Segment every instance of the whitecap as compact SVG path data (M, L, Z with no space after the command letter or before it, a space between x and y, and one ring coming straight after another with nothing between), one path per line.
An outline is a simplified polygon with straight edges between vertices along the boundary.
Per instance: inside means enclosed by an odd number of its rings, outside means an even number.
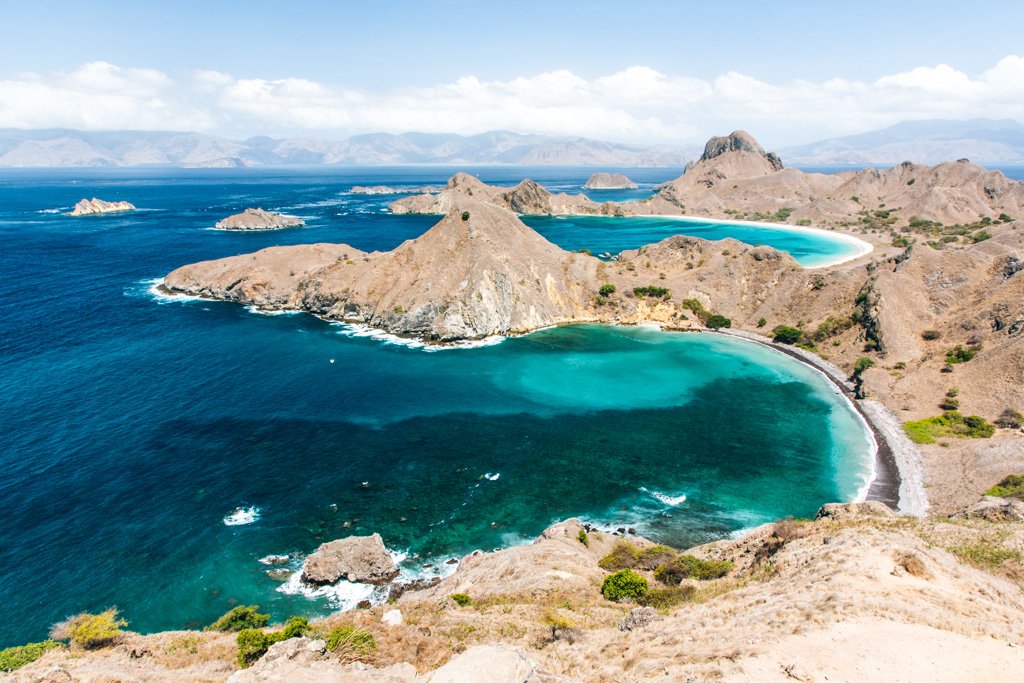
M261 511L258 507L254 506L248 507L238 507L223 519L223 523L228 526L247 525L253 523L259 519Z
M259 558L258 562L265 565L279 565L287 563L291 559L289 555L279 554L272 554Z
M267 316L294 315L300 313L300 311L290 310L268 309L264 309L254 305L249 305L244 308L251 313Z
M645 487L640 487L640 490L648 494L652 497L670 507L676 507L686 501L687 497L684 493L678 496L670 496L662 492L649 490Z
M180 303L194 301L208 301L202 297L184 294L174 293L168 291L162 288L165 279L161 277L141 281L141 285L145 287L145 291L158 303Z
M486 473L482 476L486 479L490 481L496 481L500 478L500 473L496 473L492 474L490 473Z
M62 208L46 209L42 209L37 211L36 213L45 214L59 214L68 211L70 207L60 207Z
M335 584L323 586L313 586L302 581L301 577L302 573L300 569L291 574L288 579L275 590L286 595L301 595L311 599L323 598L327 600L333 608L343 611L353 609L363 600L367 600L381 602L385 596L385 591L369 584L355 583L342 580Z

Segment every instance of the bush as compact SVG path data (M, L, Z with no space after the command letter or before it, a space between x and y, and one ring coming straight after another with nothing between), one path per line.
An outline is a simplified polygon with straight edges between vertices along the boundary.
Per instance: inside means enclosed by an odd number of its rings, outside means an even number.
M642 605L652 607L658 609L668 609L684 603L693 601L696 595L696 588L692 585L679 585L653 589L649 591L641 598L637 601Z
M642 287L637 287L633 288L633 292L636 297L641 298L645 296L649 296L653 298L659 298L668 299L670 296L670 290L666 288L650 285Z
M929 341L936 340L941 337L941 333L936 330L925 330L921 332L921 336L924 340Z
M905 423L904 430L912 441L919 444L933 444L937 438L947 437L956 438L990 438L995 432L995 426L979 416L965 416L955 411L948 411L941 415Z
M461 215L461 220L464 221L468 221L470 217L470 212L468 211L463 211Z
M788 344L794 344L802 338L803 334L801 330L792 326L780 325L773 329L773 341Z
M763 328L767 323L767 322L766 318L762 317L757 321L757 327L759 328Z
M609 284L603 284L599 289L599 294L603 297L608 297L616 291L616 286L613 284L607 283Z
M586 531L580 528L578 535L578 541L585 546L589 548L589 539L588 535Z
M959 345L947 351L945 358L947 364L951 365L955 364L968 362L974 358L976 354L976 350Z
M270 615L260 613L258 604L248 606L236 606L204 629L205 631L236 632L246 629L256 629L264 627L269 623Z
M351 626L341 626L330 631L325 638L326 646L333 652L346 651L356 656L364 656L376 650L376 643L373 635L367 631Z
M1019 497L1024 496L1024 475L1009 475L998 484L985 491L985 495L1000 497L1015 496Z
M543 624L551 629L551 641L558 640L558 631L565 631L574 628L575 624L569 619L550 609L545 611L542 621Z
M602 595L607 599L613 601L641 599L648 591L648 584L647 580L630 569L624 569L607 576L604 580L601 589Z
M727 328L731 328L731 320L728 318L719 314L713 314L707 318L705 325L709 328L714 329Z
M118 617L118 612L116 608L111 608L99 614L92 614L84 613L71 617L65 621L51 627L50 636L53 640L67 640L74 647L85 649L94 649L110 645L124 633L122 628L128 625L126 621Z
M1006 408L995 421L997 427L1009 429L1016 429L1021 427L1024 422L1024 414L1011 408Z
M460 607L464 607L468 606L472 604L472 600L469 595L462 593L457 593L450 596L453 601Z
M684 578L691 578L701 580L709 580L723 577L732 569L733 563L728 561L702 560L694 556L685 554L677 557L670 563L660 566L655 572L655 578L660 582L671 585L679 585Z
M273 634L276 638L275 642L304 636L310 631L308 619L301 617L291 617L285 624L284 628L280 632Z
M247 668L263 656L274 642L269 635L258 629L244 629L238 632L236 643L238 648L237 657L237 662L240 668Z
M942 399L942 400L938 405L942 410L947 411L954 411L959 409L960 405L959 400L956 398L948 396Z
M7 648L0 651L0 672L10 672L37 660L44 654L53 649L61 647L60 643L53 640L45 641Z
M691 298L682 300L681 304L682 308L693 312L700 321L706 320L711 314L703 305L699 300Z
M660 544L641 549L636 556L636 563L635 567L644 570L653 570L665 563L674 559L677 554L675 550L665 545Z
M1011 222L1015 219L1013 217L1005 213L1001 213L998 217L1000 221L1005 223L1007 222Z
M971 236L970 239L973 243L978 243L989 239L993 236L986 230L982 229Z
M854 363L854 375L858 377L866 370L874 366L875 365L875 361L869 357L861 357Z

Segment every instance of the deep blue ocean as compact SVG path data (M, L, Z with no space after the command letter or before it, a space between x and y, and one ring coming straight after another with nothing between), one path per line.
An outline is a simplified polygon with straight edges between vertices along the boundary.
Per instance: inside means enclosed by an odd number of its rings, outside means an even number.
M654 329L577 326L543 331L482 348L434 351L381 341L305 315L263 315L229 303L164 300L150 292L153 281L182 264L283 244L340 241L364 250L388 249L427 230L436 217L391 215L382 209L397 197L351 195L352 184L441 185L455 169L438 168L200 170L140 169L0 171L0 647L42 639L52 623L72 613L117 605L136 631L206 625L237 602L261 604L280 620L292 614L321 615L366 595L354 586L310 594L292 578L270 576L260 557L287 553L292 571L319 543L354 533L380 532L409 577L451 569L444 561L468 552L526 542L554 521L577 515L610 527L627 526L675 546L693 545L782 517L811 515L824 502L856 498L871 470L871 444L858 418L821 375L771 349L714 334L664 333ZM527 217L526 221L564 248L617 252L680 232L712 238L730 236L787 249L807 265L847 247L804 233L654 219L564 219ZM251 205L301 215L308 227L276 232L235 233L210 230L215 221ZM592 169L473 168L484 181L510 184L530 176L555 191L577 191ZM131 214L78 218L63 216L78 199L94 196L137 204ZM679 172L672 169L627 169L642 187L634 192L590 193L597 199L638 199Z

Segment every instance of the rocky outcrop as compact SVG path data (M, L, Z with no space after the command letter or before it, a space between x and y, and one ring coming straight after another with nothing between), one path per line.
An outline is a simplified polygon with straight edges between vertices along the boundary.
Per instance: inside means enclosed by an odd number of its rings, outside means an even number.
M68 214L70 216L82 216L125 212L137 209L134 205L126 201L118 201L110 202L95 198L80 200Z
M635 189L639 186L633 181L623 174L615 173L600 172L592 174L583 186L584 189Z
M950 518L959 519L982 519L990 521L1024 521L1024 502L1018 499L989 496L985 496L981 501L963 510L953 514Z
M762 146L746 131L735 131L727 136L718 136L710 138L701 157L701 161L709 161L729 152L740 152L751 153L765 158L774 171L779 171L783 169L782 163L777 154L771 153L766 153Z
M304 221L296 217L274 212L267 211L260 208L247 208L243 212L228 217L217 222L215 228L223 230L272 230L295 227L300 227L304 225Z
M352 536L323 544L304 561L302 569L302 580L315 585L332 584L344 579L350 582L366 583L374 585L384 585L398 576L399 571L378 533L370 536Z

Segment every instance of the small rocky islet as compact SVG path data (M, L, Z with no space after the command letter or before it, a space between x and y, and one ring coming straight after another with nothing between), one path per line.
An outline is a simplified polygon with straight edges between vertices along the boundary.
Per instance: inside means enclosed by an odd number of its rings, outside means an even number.
M215 225L216 229L225 230L245 231L249 230L256 231L273 230L305 226L304 221L297 217L275 212L267 211L260 208L248 208L240 213L232 215L219 221Z

